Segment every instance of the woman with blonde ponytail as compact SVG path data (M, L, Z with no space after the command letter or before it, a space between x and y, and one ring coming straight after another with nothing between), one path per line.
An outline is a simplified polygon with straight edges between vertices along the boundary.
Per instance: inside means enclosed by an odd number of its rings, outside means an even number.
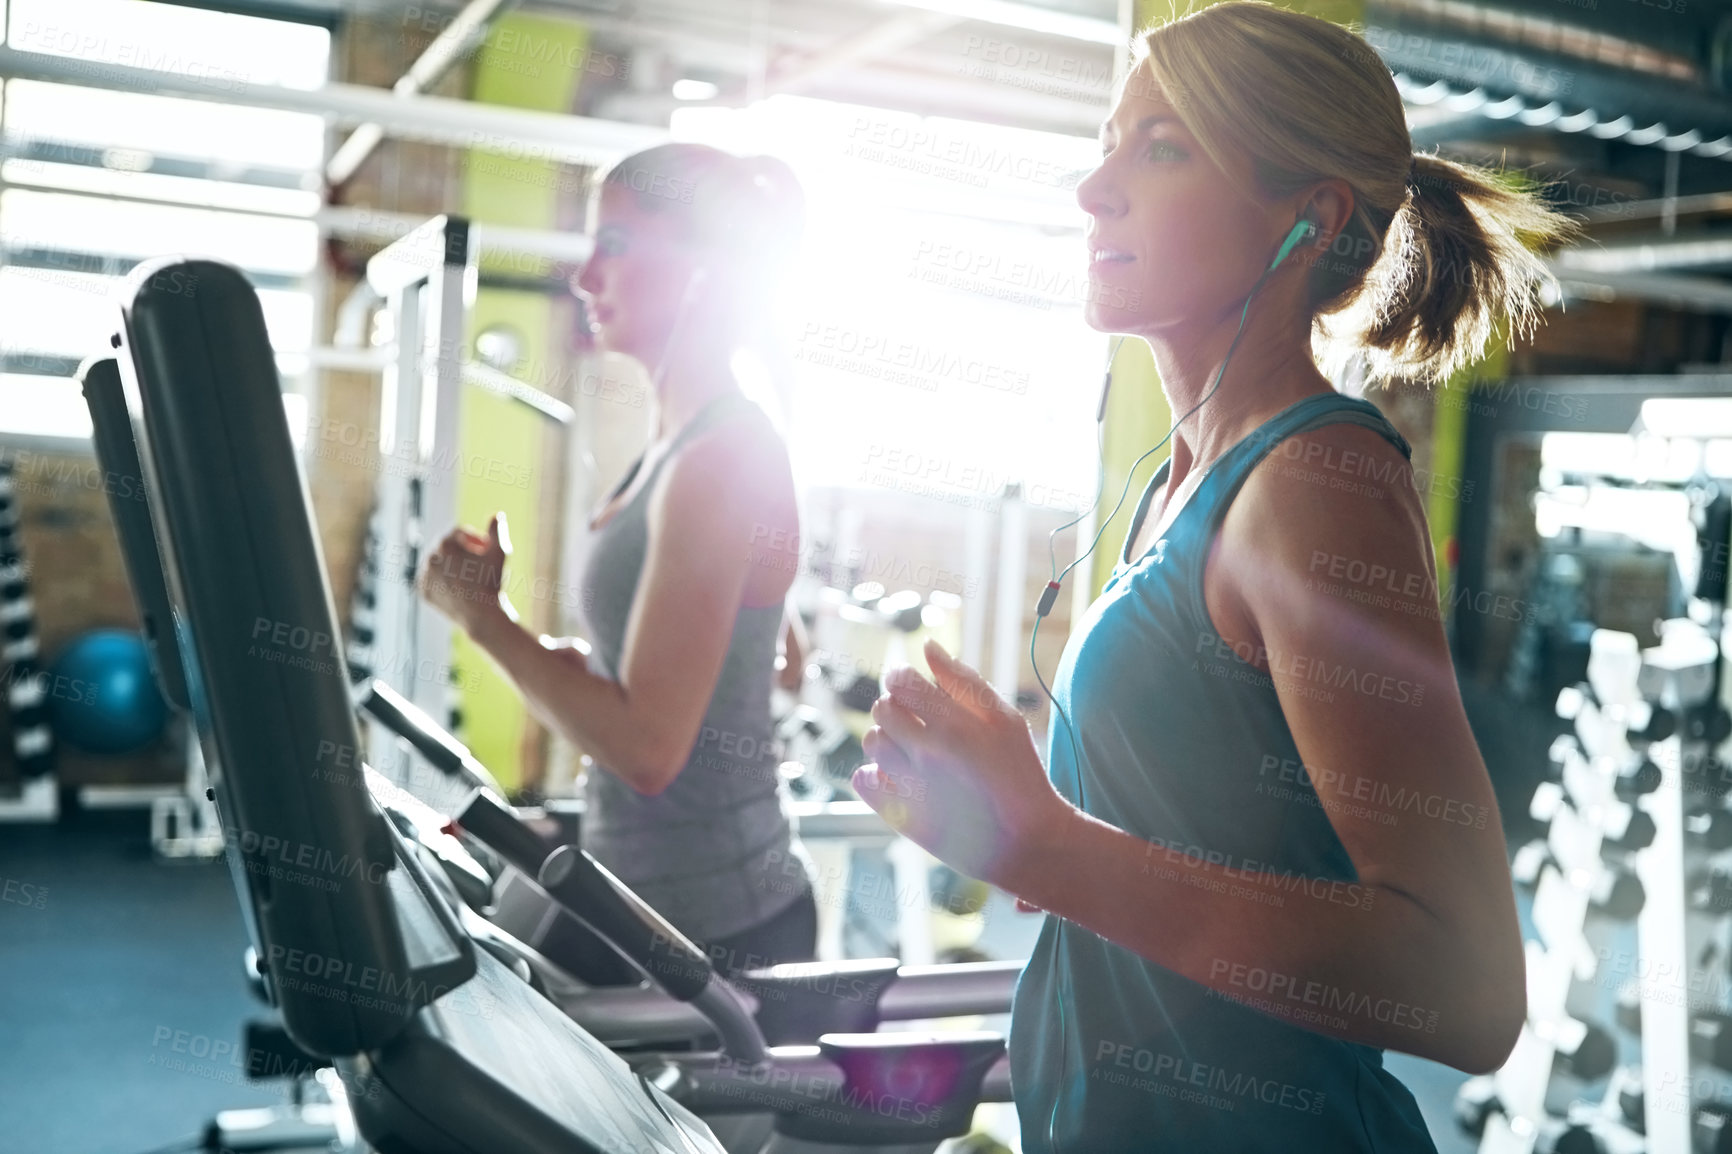
M1090 325L1147 342L1172 412L1171 453L1143 493L1110 581L1074 629L1051 680L1053 715L1044 765L1025 720L973 670L929 644L932 681L903 670L889 676L854 784L889 821L962 872L994 883L1048 916L1017 992L1009 1044L1026 1153L1434 1151L1413 1096L1382 1064L1391 1047L1478 1074L1502 1064L1526 1018L1523 952L1495 795L1463 710L1443 626L1435 560L1407 443L1371 404L1336 393L1314 356L1331 348L1361 354L1376 377L1436 384L1479 357L1498 323L1524 333L1536 321L1545 268L1531 249L1569 235L1571 223L1490 172L1415 153L1390 72L1358 37L1328 22L1253 0L1229 0L1148 31L1102 135L1103 161L1076 192L1089 217Z

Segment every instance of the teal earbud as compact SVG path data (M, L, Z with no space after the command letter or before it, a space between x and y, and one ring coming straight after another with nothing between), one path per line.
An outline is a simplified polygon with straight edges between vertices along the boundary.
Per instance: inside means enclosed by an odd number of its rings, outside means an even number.
M1284 241L1267 271L1272 271L1284 261L1294 248L1308 240L1318 232L1317 225L1308 218L1301 218L1293 227Z

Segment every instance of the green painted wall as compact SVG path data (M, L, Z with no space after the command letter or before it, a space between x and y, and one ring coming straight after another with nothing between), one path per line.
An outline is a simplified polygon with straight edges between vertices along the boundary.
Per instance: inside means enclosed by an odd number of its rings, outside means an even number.
M458 521L482 530L496 509L506 513L515 555L507 576L512 601L528 623L537 592L546 600L546 586L535 582L538 508L542 478L542 418L517 403L472 388L463 391L460 446L466 466L457 491ZM475 102L559 112L572 110L589 44L584 25L559 18L512 13L497 20L475 58L472 98ZM560 197L577 195L562 167L502 144L493 149L475 148L465 154L459 212L473 220L531 228L554 227ZM508 789L521 781L520 750L529 716L518 694L465 635L456 638L454 660L464 676L463 709L466 742ZM471 309L466 337L470 349L477 332L494 323L509 325L521 335L527 366L546 366L558 344L554 334L552 303L540 293L483 289ZM512 259L501 270L516 275L536 275L546 270L542 264ZM531 380L529 384L545 388L549 382Z
M1112 364L1113 379L1103 432L1105 481L1099 517L1107 517L1126 488L1127 472L1138 458L1166 436L1173 418L1149 347L1139 338L1128 338L1121 344ZM1145 484L1171 452L1168 445L1136 467L1123 507L1108 526L1090 562L1091 594L1098 596L1122 551L1137 501Z

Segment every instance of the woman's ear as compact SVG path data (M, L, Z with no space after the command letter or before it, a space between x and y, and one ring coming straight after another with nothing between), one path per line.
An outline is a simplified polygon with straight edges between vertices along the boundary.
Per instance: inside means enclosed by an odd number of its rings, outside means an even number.
M1366 213L1359 209L1351 188L1341 181L1331 181L1318 188L1306 209L1320 225L1318 236L1306 247L1305 258L1311 265L1308 296L1313 307L1332 300L1360 281L1375 261L1380 251L1378 239L1374 236Z
M1334 242L1350 225L1356 215L1357 199L1350 185L1343 180L1333 179L1321 183L1315 187L1301 210L1301 215L1310 219L1318 225L1318 232L1308 246L1320 251L1330 249Z

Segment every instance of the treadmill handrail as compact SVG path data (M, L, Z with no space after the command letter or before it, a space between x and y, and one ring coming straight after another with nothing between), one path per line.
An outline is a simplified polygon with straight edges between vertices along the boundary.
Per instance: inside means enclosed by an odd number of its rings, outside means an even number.
M797 1113L846 1085L846 1075L834 1061L822 1055L816 1045L776 1047L767 1054L767 1064L777 1072L774 1079L738 1065L699 1064L700 1060L681 1054L659 1054L642 1059L636 1069L644 1077L699 1114L762 1111ZM995 1060L983 1076L978 1102L1012 1102L1011 1060L1007 1054Z
M437 771L471 788L491 790L503 797L506 792L486 767L457 739L421 709L380 679L371 678L356 683L354 695L360 710L406 741Z
M879 1002L880 1017L886 1020L903 1020L1009 1012L1015 989L1026 963L1022 961L991 961L987 962L899 967L897 979L886 988Z
M569 845L556 848L542 864L537 881L549 896L620 950L667 992L699 1009L716 1029L725 1053L735 1060L750 1065L763 1062L768 1049L763 1033L745 1000L718 972L694 943L585 852Z
M550 849L489 790L475 790L454 822L535 881L553 901L608 942L672 997L692 1004L717 1031L727 1052L739 1061L759 1062L766 1049L765 1038L744 995L719 975L708 959L688 938L585 852L568 845Z
M532 879L536 878L554 846L536 833L501 800L502 795L491 790L477 789L453 817L453 825L473 836L510 865Z
M852 1044L864 1043L889 1055L939 1039L980 1051L983 1045L991 1061L977 1069L978 1091L966 1099L973 1102L1012 1102L1010 1061L1001 1036L977 1032L948 1035L828 1035L816 1044L777 1046L768 1051L761 1066L744 1066L727 1055L647 1054L633 1063L639 1075L696 1113L709 1115L767 1111L792 1119L845 1103L851 1080L845 1057ZM860 1090L883 1092L882 1084Z
M878 999L878 1021L904 1021L1008 1013L1024 962L992 962L902 967ZM663 1044L689 1039L705 1032L709 1022L700 1012L654 986L590 987L568 998L558 998L561 1008L597 1037L610 1044L638 1043ZM761 979L767 971L754 971L746 976Z

